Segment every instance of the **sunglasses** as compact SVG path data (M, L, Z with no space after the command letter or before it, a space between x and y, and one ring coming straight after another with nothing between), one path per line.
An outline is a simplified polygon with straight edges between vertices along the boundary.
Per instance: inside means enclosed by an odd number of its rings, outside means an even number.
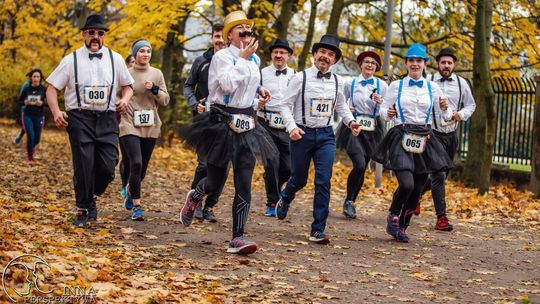
M94 36L97 31L98 36L103 37L105 35L105 31L99 30L100 31L90 30L85 31L91 36Z

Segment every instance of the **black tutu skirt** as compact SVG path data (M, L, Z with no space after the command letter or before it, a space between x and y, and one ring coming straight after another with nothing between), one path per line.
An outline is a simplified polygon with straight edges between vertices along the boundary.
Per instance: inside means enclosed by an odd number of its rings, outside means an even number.
M416 174L420 174L431 173L443 170L448 170L452 168L452 161L446 152L439 139L434 135L432 130L428 127L413 125L398 125L391 128L382 141L376 149L372 159L377 162L382 164L385 169L395 171L410 171ZM402 146L401 142L405 132L409 132L422 135L429 135L424 152L420 154L407 152Z
M377 117L377 123L374 131L361 131L358 136L353 136L351 131L345 124L341 123L338 127L336 133L336 148L343 150L350 154L359 154L365 156L372 157L378 145L382 140L384 135L384 129L382 121Z
M455 132L447 133L437 132L439 131L434 130L434 134L439 140L443 146L446 152L449 156L452 162L457 152L458 145L458 141L457 136Z
M204 159L210 164L223 168L226 168L230 160L237 168L253 166L256 158L260 159L264 164L279 155L278 151L269 134L259 123L255 123L255 128L249 131L241 133L236 133L228 126L231 114L245 114L250 115L255 119L253 108L242 109L226 107L213 104L210 112L206 112L196 116L187 124L183 125L179 128L179 136L189 147L193 149Z
M284 144L289 143L290 141L289 135L287 131L284 129L278 129L270 127L268 123L266 122L264 118L260 117L258 117L259 125L263 127L269 134L271 136L275 143Z

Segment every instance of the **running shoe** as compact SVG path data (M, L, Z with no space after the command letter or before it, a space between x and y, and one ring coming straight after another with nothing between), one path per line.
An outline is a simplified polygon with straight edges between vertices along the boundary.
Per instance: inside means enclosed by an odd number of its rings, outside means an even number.
M275 213L278 219L283 220L286 218L290 206L290 202L286 202L282 199L284 198L280 198L276 205L275 209Z
M354 202L350 200L346 200L343 205L343 215L346 217L351 219L355 219L356 217L356 211L355 204Z
M315 231L311 233L308 239L310 241L319 244L325 245L329 243L330 241L329 237L323 232L319 231Z
M77 213L76 211L75 217L73 221L73 225L74 225L77 227L86 228L88 219L89 217L89 213L88 209L86 209L78 208Z
M387 224L386 231L387 233L395 238L397 237L399 230L399 217L390 213L389 213L387 217Z
M264 214L265 216L270 217L276 217L276 204L272 204L271 206L268 206Z
M204 220L206 220L212 223L214 223L218 221L218 220L213 211L213 208L204 208L203 211L202 210Z
M190 226L193 220L194 215L196 207L201 202L197 202L193 200L193 196L195 192L195 190L190 190L187 195L186 198L184 205L181 210L180 214L181 216L181 220L182 224L186 227Z
M136 206L133 208L132 215L131 219L134 221L144 221L144 215L141 206Z
M400 227L398 233L396 237L396 240L399 242L407 243L409 242L409 238L407 234L406 233L406 228Z
M439 217L438 218L435 227L436 230L447 231L452 231L453 229L453 227L449 222L448 218L444 215L443 215Z
M228 253L243 254L251 254L257 251L257 244L253 242L249 241L244 238L244 236L239 236L241 237L237 237L230 241L229 246L227 250Z

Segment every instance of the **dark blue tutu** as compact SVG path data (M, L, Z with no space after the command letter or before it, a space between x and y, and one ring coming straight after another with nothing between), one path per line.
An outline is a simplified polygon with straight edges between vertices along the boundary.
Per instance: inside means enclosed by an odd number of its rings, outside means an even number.
M434 135L430 127L411 125L398 125L391 128L382 141L376 149L372 159L377 162L381 163L385 169L395 171L410 171L415 174L433 173L442 170L448 170L452 168L452 161L445 150L439 139ZM402 146L401 142L405 132L409 132L420 135L429 135L424 152L420 154L407 152Z
M343 150L350 154L359 154L365 156L372 157L378 145L382 140L384 135L384 129L382 121L377 117L377 123L374 131L361 131L359 135L355 137L347 126L342 123L339 124L336 133L336 148Z

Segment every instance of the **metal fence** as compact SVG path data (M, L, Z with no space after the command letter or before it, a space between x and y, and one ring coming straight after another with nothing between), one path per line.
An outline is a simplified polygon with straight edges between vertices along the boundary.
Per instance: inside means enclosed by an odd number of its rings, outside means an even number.
M525 78L494 78L492 81L493 88L496 95L496 112L497 120L494 149L493 154L493 161L498 163L511 164L530 165L532 157L533 133L533 119L536 83L533 79ZM458 152L461 158L466 158L467 152L470 123L470 120L459 125L458 132L459 143ZM470 80L467 80L470 86Z

